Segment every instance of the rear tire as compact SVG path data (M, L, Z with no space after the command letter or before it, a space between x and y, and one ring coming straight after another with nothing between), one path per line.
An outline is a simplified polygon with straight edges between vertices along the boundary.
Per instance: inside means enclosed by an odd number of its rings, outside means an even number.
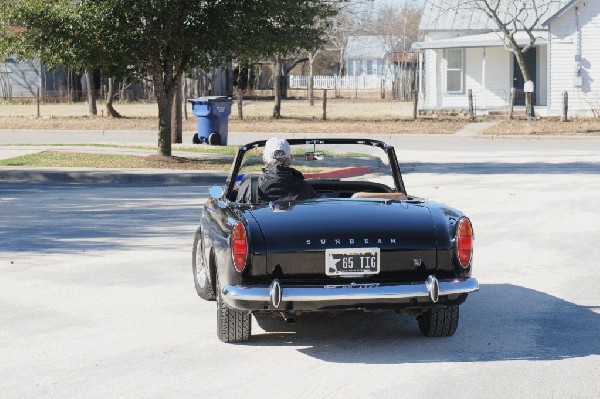
M436 308L428 309L417 317L418 324L421 332L423 335L431 337L446 337L454 335L455 332L458 326L459 316L459 306L456 305L443 308Z
M211 273L209 265L204 256L204 245L203 243L201 230L199 227L195 234L193 247L192 264L195 287L198 294L203 300L214 301L215 299L215 292L213 286L213 273Z
M244 342L249 340L251 333L251 314L246 311L237 310L229 308L223 301L221 295L221 291L217 283L217 334L220 340L227 343Z

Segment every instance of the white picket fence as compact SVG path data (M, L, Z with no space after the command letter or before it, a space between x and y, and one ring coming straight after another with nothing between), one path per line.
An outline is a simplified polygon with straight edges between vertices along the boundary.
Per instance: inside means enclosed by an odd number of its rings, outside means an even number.
M393 86L393 81L392 77L388 77L372 75L364 75L360 76L314 76L314 88L317 89L355 90L372 89L391 89ZM309 76L289 75L289 88L294 89L306 89L308 86L308 82Z

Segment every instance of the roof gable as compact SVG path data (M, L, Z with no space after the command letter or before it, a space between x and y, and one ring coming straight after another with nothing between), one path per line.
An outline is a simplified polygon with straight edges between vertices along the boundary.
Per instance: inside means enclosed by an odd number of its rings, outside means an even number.
M349 36L345 46L343 58L346 59L380 59L385 58L386 54L390 53L394 51L395 44L401 40L401 37L397 36L375 35L362 35L360 36Z
M457 0L426 0L422 18L420 25L420 29L424 31L463 31L467 30L482 31L489 31L498 30L497 25L481 10L473 6L471 1ZM548 17L552 16L566 4L573 1L569 0L528 0L535 1L538 9L544 10L546 18L542 18L534 28L537 29L543 29L542 23ZM499 9L504 12L500 15L501 19L506 19L507 15L519 5L513 0L498 0L501 4ZM534 15L530 14L526 20L532 23L535 19Z
M578 3L581 0L570 0L572 1L568 1L565 5L552 15L545 21L541 24L545 27L554 20L562 15Z

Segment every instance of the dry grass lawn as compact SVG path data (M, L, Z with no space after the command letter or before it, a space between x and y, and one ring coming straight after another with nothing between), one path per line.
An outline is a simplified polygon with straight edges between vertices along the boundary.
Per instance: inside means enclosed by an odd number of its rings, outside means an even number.
M233 103L228 130L238 132L276 132L353 133L387 133L452 134L464 126L468 121L455 118L410 120L412 111L412 104L404 102L374 101L328 100L327 121L322 120L322 103L317 102L313 107L303 100L289 100L282 103L282 118L277 120L271 118L273 103L269 101L245 101L243 108L243 120L239 120L237 104ZM157 105L152 103L116 104L116 108L125 118L109 118L103 116L103 104L99 105L99 116L93 117L87 116L87 103L69 104L42 104L40 110L41 118L36 118L36 106L32 104L5 104L0 104L0 128L14 129L123 130L157 130ZM184 131L196 131L197 121L188 102L187 106L188 117L183 126Z
M191 170L217 170L226 171L230 169L231 163L231 159L205 159L178 157L175 156L167 157L156 155L141 156L133 155L111 154L96 154L58 151L45 151L37 153L21 156L5 160L0 160L0 166L23 167L73 167L96 168L145 168L168 169Z
M541 119L532 120L530 125L527 120L521 120L503 121L486 130L483 134L496 135L577 135L586 136L584 135L596 136L600 135L600 118L575 118L571 119L567 122L562 122L557 118L545 118Z
M264 100L250 100L243 103L243 120L239 120L237 104L233 102L229 125L229 131L239 132L296 133L300 132L321 133L447 134L454 134L469 122L463 117L420 117L415 121L411 121L412 107L411 102L401 102L373 100L328 99L327 120L322 120L323 109L321 100L316 100L315 105L311 107L306 100L287 100L282 103L282 118L277 120L271 118L273 102ZM52 129L85 130L156 130L158 109L156 103L118 103L114 106L124 118L105 118L104 103L98 105L99 115L95 117L87 116L87 103L61 104L41 104L40 109L41 118L36 118L36 104L19 104L0 101L0 128L9 129ZM562 124L557 118L534 119L530 126L527 120L501 121L483 133L491 135L600 135L600 118L574 119ZM184 121L183 129L187 132L197 131L197 121L191 110L191 104L186 103L188 119Z

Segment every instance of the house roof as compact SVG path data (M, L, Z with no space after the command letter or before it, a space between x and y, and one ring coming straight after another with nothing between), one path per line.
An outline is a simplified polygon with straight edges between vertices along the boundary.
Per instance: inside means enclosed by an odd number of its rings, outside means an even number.
M424 31L463 31L467 30L484 31L492 31L498 29L497 25L481 10L473 6L471 1L457 0L426 0L422 18L420 24L420 29ZM573 1L568 0L535 0L538 9L544 9L543 5L547 5L546 16L552 16L566 4ZM512 0L498 0L502 3L498 10L505 13L500 15L501 19L504 19L514 7L518 7L519 2ZM543 19L536 26L537 29L543 29L541 22L545 19ZM528 19L532 23L535 16L531 14Z
M395 44L401 41L402 37L398 36L372 35L363 35L361 36L349 36L346 43L343 56L344 59L380 59L385 58L386 54L392 52L397 45Z
M467 35L463 35L451 38L414 43L412 47L416 50L429 49L454 48L481 47L504 46L502 35L496 32L487 32L487 33ZM518 45L524 46L529 44L529 37L526 32L518 32L514 35ZM546 44L547 31L533 31L536 38L536 44Z
M581 0L571 0L549 18L545 21L543 22L542 26L546 27L548 24L554 20L562 15L578 3Z

